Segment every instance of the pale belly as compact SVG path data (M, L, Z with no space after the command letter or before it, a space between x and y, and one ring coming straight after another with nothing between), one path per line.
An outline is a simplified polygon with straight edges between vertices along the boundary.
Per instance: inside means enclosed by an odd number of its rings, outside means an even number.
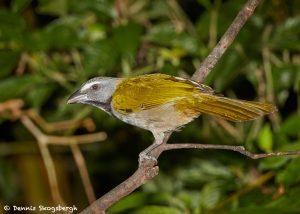
M180 112L176 110L173 103L168 103L162 106L153 108L152 109L142 110L138 112L132 113L125 115L118 112L112 107L112 111L115 116L119 119L127 123L150 131L154 133L163 132L173 131L179 128L192 121L194 118L199 116L201 114L193 115L187 115Z

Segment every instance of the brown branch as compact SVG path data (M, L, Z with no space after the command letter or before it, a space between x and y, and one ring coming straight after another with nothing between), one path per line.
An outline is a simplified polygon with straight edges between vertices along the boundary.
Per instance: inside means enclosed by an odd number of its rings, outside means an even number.
M84 210L80 213L84 214L95 213L95 211L100 211L100 213L105 213L105 209L106 210L111 206L122 198L126 196L145 183L149 180L153 179L157 174L158 176L159 169L157 165L156 167L156 162L152 160L148 160L139 165L138 169L130 177L103 196L97 200ZM160 151L156 149L161 147L158 147L154 150L160 152ZM151 155L152 157L152 153L151 151Z
M222 56L234 40L238 33L241 29L242 27L248 19L250 17L257 6L259 4L260 0L248 0L247 2L238 14L232 23L222 37L218 43L212 51L206 58L195 72L192 77L192 79L198 82L202 82Z
M96 132L98 133L80 135L70 136L60 136L46 135L48 144L57 145L66 145L79 144L90 143L100 141L104 141L107 137L106 133L104 132Z
M283 151L277 152L263 153L255 154L257 153L252 153L246 150L244 146L225 145L211 144L165 144L164 147L163 151L169 150L180 149L212 149L225 150L234 151L242 154L252 159L260 159L270 157L278 156L295 155L300 155L300 150L290 151Z
M32 134L37 140L41 155L44 162L48 177L52 197L55 204L61 204L65 205L65 203L60 192L56 173L55 166L48 147L49 144L70 146L73 155L81 177L88 198L89 204L96 200L92 185L88 173L84 158L81 152L78 144L84 143L88 143L105 140L107 136L105 132L101 132L90 134L70 136L56 136L44 134L36 125L37 124L45 130L49 132L60 130L76 128L81 126L86 128L88 131L92 131L96 128L94 122L89 118L82 120L72 120L50 123L44 120L35 110L31 109L24 111L22 109L24 102L20 99L14 99L1 103L0 104L0 113L5 112L9 112L9 117L12 119L20 119L22 123Z
M79 145L75 144L70 144L70 147L74 158L80 174L87 197L90 204L96 200L95 192L94 191L91 181L89 177L88 171L87 169L85 160L81 151Z
M153 179L157 174L158 176L159 169L157 165L156 166L157 162L151 159L146 159L139 163L138 168L133 175L117 186L109 192L97 200L84 210L80 213L86 214L100 212L101 214L105 214L105 211L111 206L122 198L126 196L145 183L149 180ZM147 154L157 160L160 155L164 150L164 146L165 146L168 140L172 133L168 133L165 137L162 144L158 145ZM148 147L151 148L153 144ZM145 151L148 149L144 150Z
M24 104L23 100L19 99L13 99L0 103L0 113L8 111L10 113L9 118L10 116L10 119L14 120L18 119L21 115L21 108L22 108Z
M51 156L49 149L47 145L47 139L45 135L39 130L29 118L29 117L25 115L21 117L21 121L26 128L34 135L38 142L38 145L44 162L48 177L50 186L50 188L53 200L56 204L65 204L64 200L63 199L59 190L58 182L56 173L55 168L54 162Z
M70 146L72 152L76 163L78 167L89 202L92 203L96 199L88 173L86 166L85 161L78 145L78 144L83 143L89 143L98 141L102 141L106 139L106 133L102 132L91 134L80 135L74 136L59 136L47 135L42 132L33 122L29 116L28 112L22 115L21 109L19 109L21 117L20 116L21 121L26 128L32 133L37 140L38 144L47 172L51 191L53 200L57 204L65 204L62 197L60 192L56 173L53 159L52 158L48 146L49 144L58 145L66 145ZM45 121L46 124L51 124Z
M116 202L129 194L149 180L153 179L158 174L159 170L158 166L156 166L156 162L152 160L147 160L140 165L133 175L96 201L83 211L81 212L84 214L93 213L93 210L101 210L102 213ZM153 157L158 158L162 152L170 150L181 149L211 149L226 150L238 152L253 159L259 159L269 157L291 155L300 155L300 150L293 151L277 152L256 154L248 151L242 146L223 145L211 144L189 144L191 143L169 144L165 143L158 146L148 154Z
M48 122L39 114L35 110L31 109L25 112L28 116L44 130L47 132L52 132L64 130L69 129L75 129L83 127L84 128L91 132L95 130L95 125L92 119L90 118L86 118L82 120L68 120L56 122Z
M159 170L158 166L155 166L155 162L150 160L149 162L152 162L152 164L148 164L150 163L140 165L139 167L132 176L131 176L108 193L103 196L89 206L88 208L81 212L82 213L84 214L93 213L93 210L100 210L101 213L105 213L106 208L107 209L113 204L122 198L126 196L142 185L147 181L152 179L157 175Z

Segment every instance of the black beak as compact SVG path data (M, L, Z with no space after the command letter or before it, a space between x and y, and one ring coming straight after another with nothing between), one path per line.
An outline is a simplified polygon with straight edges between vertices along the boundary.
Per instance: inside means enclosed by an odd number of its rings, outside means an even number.
M82 103L87 100L87 94L85 93L80 92L80 90L75 91L68 99L67 102L69 104L79 103Z

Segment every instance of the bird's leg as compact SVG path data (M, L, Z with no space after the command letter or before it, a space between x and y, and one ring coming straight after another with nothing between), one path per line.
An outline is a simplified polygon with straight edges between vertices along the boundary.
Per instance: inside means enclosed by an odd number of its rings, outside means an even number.
M151 160L155 162L155 166L157 163L157 159L154 157L150 155L149 156L149 152L156 148L156 147L160 145L159 143L156 143L155 140L153 144L152 144L144 150L139 154L139 164L140 166L142 162L146 160Z
M171 134L171 132L164 132L162 133L153 133L155 138L154 143L148 147L139 154L139 164L141 165L142 162L146 160L152 160L156 163L155 164L157 163L157 159L149 154L149 153L160 145L164 143L166 143L169 138Z

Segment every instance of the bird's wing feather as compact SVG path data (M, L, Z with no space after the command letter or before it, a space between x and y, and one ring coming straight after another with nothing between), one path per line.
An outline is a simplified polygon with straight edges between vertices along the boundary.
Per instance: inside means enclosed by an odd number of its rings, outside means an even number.
M203 85L197 83L186 79L174 77L168 75L160 74L152 74L125 79L118 85L116 90L113 96L112 103L113 106L116 111L122 114L127 114L140 111L149 109L180 99L180 98L190 96L202 92L209 93L213 93L213 91L210 87Z
M224 97L211 94L207 94L203 93L203 94L196 95L192 97L188 97L177 101L176 104L177 109L178 109L183 113L187 108L189 111L193 111L210 115L225 119L230 121L237 122L243 121L252 120L264 115L272 113L277 111L276 107L271 104L256 102L242 100L232 99Z

